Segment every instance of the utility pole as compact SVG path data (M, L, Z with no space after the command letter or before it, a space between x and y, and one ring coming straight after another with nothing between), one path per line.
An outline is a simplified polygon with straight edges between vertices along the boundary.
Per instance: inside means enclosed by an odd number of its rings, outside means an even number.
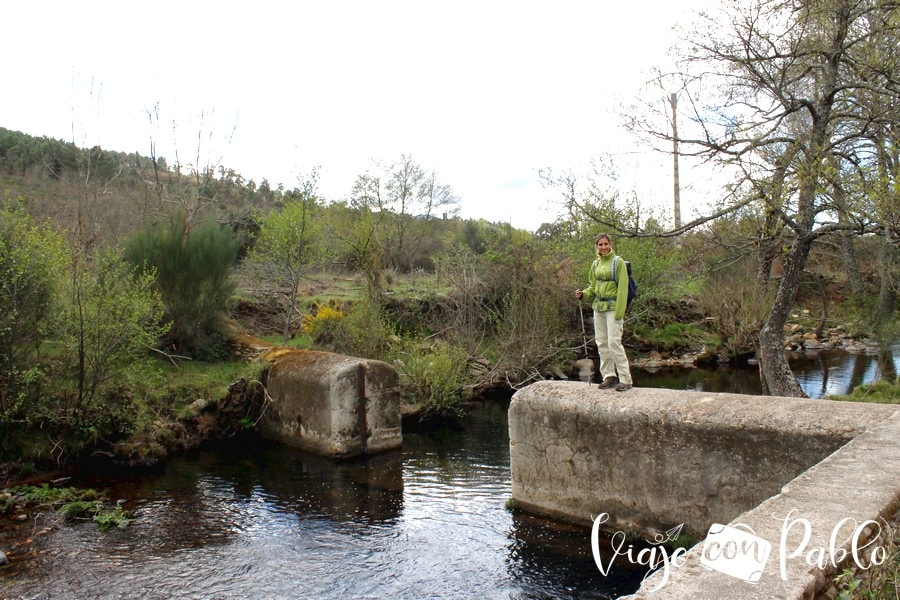
M675 229L679 229L681 225L680 194L679 165L678 137L677 122L677 93L671 93L670 100L672 111L673 145L674 177L673 175L674 197L674 223Z

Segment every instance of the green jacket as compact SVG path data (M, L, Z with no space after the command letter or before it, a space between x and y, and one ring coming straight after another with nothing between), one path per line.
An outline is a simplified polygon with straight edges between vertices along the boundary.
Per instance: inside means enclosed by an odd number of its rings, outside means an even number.
M593 300L592 307L594 311L600 312L614 310L616 320L623 320L627 305L628 283L627 267L624 260L619 260L616 264L618 287L612 276L612 265L614 256L611 252L605 256L600 256L594 261L588 274L588 285L583 290L583 298L589 301Z

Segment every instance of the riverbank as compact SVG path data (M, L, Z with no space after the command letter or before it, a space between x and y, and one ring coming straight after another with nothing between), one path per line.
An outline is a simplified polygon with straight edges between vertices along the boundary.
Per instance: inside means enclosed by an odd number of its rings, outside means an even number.
M264 391L259 381L263 367L259 360L262 354L273 347L273 343L244 333L235 336L232 366L222 368L212 363L187 363L177 368L162 360L159 367L170 369L171 375L165 378L172 386L170 390L158 390L173 403L168 414L159 411L140 431L113 442L100 441L96 446L87 450L73 462L99 469L150 469L173 454L194 448L206 441L227 438L252 426L264 404ZM793 323L786 332L785 349L795 358L807 358L834 351L875 356L880 348L873 340L851 337L843 327L831 328L820 338L799 323ZM632 368L645 372L688 372L723 364L714 353L701 349L675 354L653 350L631 358ZM458 420L458 410L435 410L421 402L403 404L404 431L432 430ZM0 483L7 485L40 476L46 481L63 475L66 471L49 462L38 464L8 462L0 465ZM502 377L480 386L458 406L463 413L467 411L466 404L487 397L512 394L516 388ZM861 390L860 397L870 401L897 402L897 386L886 383L874 389ZM578 377L578 366L573 362L564 367L544 370L540 376L545 379L569 379ZM491 365L486 359L474 359L469 364L479 377L490 371ZM228 385L221 381L202 384L203 379L215 379L215 372L221 378L239 377Z
M11 460L0 463L0 489L22 484L44 485L66 477L75 470L100 474L111 473L152 471L172 455L194 449L206 442L230 438L252 427L263 405L263 392L257 381L259 368L252 362L240 361L247 375L227 385L221 383L211 386L197 384L192 395L184 397L188 390L176 386L165 391L164 397L177 404L166 413L158 412L137 431L129 435L123 435L115 441L99 440L92 446L84 448L80 454L64 462L47 460ZM232 365L216 371L226 376L233 375L238 369Z

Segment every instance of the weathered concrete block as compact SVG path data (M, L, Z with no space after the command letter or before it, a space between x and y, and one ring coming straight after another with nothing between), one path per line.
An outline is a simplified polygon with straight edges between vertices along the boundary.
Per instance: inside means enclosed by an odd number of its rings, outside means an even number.
M373 454L401 447L402 443L399 380L396 370L387 363L331 353L301 350L276 349L264 356L271 364L265 381L270 400L258 425L261 434L269 439L331 457L347 457L364 454Z
M755 535L771 544L771 552L767 561L759 565L760 578L752 584L707 567L703 562L717 557L715 546L699 543L684 556L682 564L665 572L661 569L645 581L632 600L672 600L690 599L740 600L777 598L795 600L819 597L843 569L872 567L872 553L876 548L889 549L892 532L882 525L900 508L900 453L896 444L900 436L900 409L896 414L882 421L791 481L777 494L729 523L732 527L751 530ZM870 522L867 532L871 539L857 538L854 534ZM747 557L735 552L733 560L746 563Z
M509 423L512 496L518 507L586 525L600 512L610 514L609 530L636 528L646 532L663 531L683 523L685 531L702 540L712 523L726 523L780 491L782 486L897 410L892 406L818 400L637 388L621 394L579 382L543 381L516 392L509 407Z

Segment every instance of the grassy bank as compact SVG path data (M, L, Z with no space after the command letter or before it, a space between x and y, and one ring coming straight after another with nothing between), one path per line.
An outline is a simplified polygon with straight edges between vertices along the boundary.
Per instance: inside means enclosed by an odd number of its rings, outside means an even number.
M251 399L262 369L261 363L243 357L217 362L170 360L154 354L134 363L94 410L96 415L90 425L65 427L55 423L66 413L50 413L44 417L52 427L37 435L29 428L23 426L8 436L6 458L0 467L0 482L21 480L41 471L55 470L79 463L103 461L132 466L153 464L175 451L195 446L207 438L230 434L239 428L253 426L253 417L244 413L252 404Z

